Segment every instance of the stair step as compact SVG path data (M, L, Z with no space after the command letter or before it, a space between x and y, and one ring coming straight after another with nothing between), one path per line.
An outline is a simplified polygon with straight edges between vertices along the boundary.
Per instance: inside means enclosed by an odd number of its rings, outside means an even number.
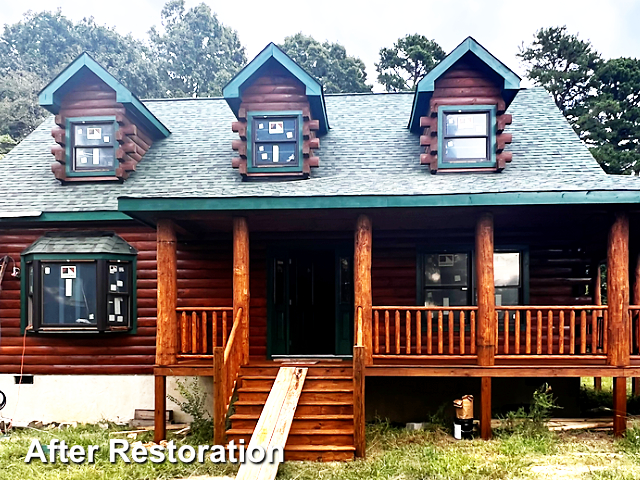
M300 396L300 403L307 404L310 402L324 402L329 399L342 402L346 404L353 404L353 392L349 391L341 392L307 392L303 390ZM239 400L246 400L266 402L269 392L270 391L263 391L249 392L240 390L239 395Z
M318 414L304 415L299 415L295 414L294 417L294 421L297 420L353 420L353 415L338 414L336 415L329 414L325 415ZM231 416L231 420L237 419L240 420L258 420L261 414L237 414L237 413Z
M292 428L299 429L319 430L326 429L338 429L353 428L353 418L351 415L349 419L341 420L309 419L311 420L294 418L292 422ZM232 415L231 420L232 428L248 428L253 429L257 426L258 419L239 419Z
M296 410L296 415L319 415L323 414L340 415L353 415L353 402L331 402L325 401L323 402L316 402L303 404L299 403ZM235 402L235 412L238 414L255 414L260 415L264 406L264 402L256 401L244 401L240 400Z
M309 377L305 379L304 390L306 391L317 390L326 390L347 389L352 391L352 379L349 377ZM261 376L242 376L240 384L242 388L266 388L271 389L275 381L275 377Z
M325 393L329 394L336 393L353 392L352 386L346 387L329 387L325 388L319 387L308 387L305 381L305 385L303 387L303 392L310 393ZM267 392L267 393L271 391L272 386L255 386L247 387L243 386L238 389L238 394L247 393L260 393Z
M326 366L308 365L308 376L314 377L334 377L332 376L352 378L353 370L351 366L340 366L330 367ZM240 376L272 376L275 378L280 367L278 366L258 366L250 365L241 367Z

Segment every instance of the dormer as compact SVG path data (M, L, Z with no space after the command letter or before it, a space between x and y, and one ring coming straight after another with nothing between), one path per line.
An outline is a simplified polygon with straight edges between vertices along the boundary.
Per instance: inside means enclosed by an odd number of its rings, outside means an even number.
M512 123L512 116L505 112L520 88L520 78L492 55L472 38L468 37L419 82L415 94L409 127L412 132L420 134L420 144L426 148L420 159L421 164L428 165L431 172L501 172L512 159L512 153L505 151L506 145L511 143L513 135L504 132L506 126Z
M56 126L51 133L58 145L50 149L56 160L52 165L52 170L56 178L63 183L74 182L123 181L133 172L154 141L167 137L171 133L147 108L138 98L111 75L88 54L84 52L39 93L39 104L54 114Z
M272 42L223 88L223 95L238 120L232 124L232 131L238 133L239 139L232 141L232 147L240 155L232 160L232 167L238 168L243 178L308 178L312 167L319 167L319 160L314 151L319 148L319 136L324 135L329 128L322 86L274 44Z

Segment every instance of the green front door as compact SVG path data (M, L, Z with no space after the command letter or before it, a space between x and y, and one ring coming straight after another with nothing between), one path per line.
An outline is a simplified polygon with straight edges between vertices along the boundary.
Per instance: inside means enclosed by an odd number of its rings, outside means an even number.
M268 344L268 355L346 355L351 353L353 342L353 295L351 259L353 255L334 249L291 249L271 252L268 256L268 324L267 328Z

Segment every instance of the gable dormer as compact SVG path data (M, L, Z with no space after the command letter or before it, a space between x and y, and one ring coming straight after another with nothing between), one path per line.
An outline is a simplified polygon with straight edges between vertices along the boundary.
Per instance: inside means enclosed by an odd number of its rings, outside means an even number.
M415 95L409 128L415 133L420 133L420 144L426 148L421 157L421 164L429 165L430 173L472 171L501 172L512 159L512 153L505 151L505 146L513 141L511 134L503 131L513 120L506 110L520 88L520 78L492 55L472 38L468 37L419 82Z
M138 98L112 76L87 53L83 53L39 93L40 105L55 114L56 127L52 128L52 135L58 145L50 149L56 160L52 165L52 171L57 179L64 183L88 181L123 181L133 172L154 141L168 136L170 132L147 108Z
M240 155L232 160L232 167L238 168L243 178L263 177L307 178L311 172L311 167L319 167L319 160L314 151L319 148L319 137L327 132L329 128L322 86L272 42L224 87L223 95L238 120L232 124L232 130L240 136L232 142L232 147Z

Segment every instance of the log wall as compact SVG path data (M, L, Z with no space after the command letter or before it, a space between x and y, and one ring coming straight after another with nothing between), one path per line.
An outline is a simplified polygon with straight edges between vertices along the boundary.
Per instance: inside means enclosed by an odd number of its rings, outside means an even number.
M421 164L429 165L430 171L435 174L438 170L438 107L453 105L495 105L497 109L496 167L488 170L501 171L512 158L512 153L504 151L505 146L512 142L512 134L503 132L507 124L511 124L512 119L511 115L505 113L506 105L501 93L500 83L501 79L493 72L488 70L486 66L476 59L471 57L464 57L439 78L435 83L435 88L430 103L428 112L424 112L420 120L420 126L424 128L423 133L420 138L421 146L425 146L425 153L421 155ZM448 172L466 170L462 167L458 169L447 169ZM474 167L473 171L481 170Z
M135 226L114 228L101 227L100 230L113 230L138 250L137 275L137 334L52 335L20 335L20 281L10 277L10 270L5 273L0 294L0 374L20 374L24 343L24 374L152 374L155 361L156 308L156 235L153 229ZM8 255L18 262L22 251L46 232L54 229L12 229L0 231L0 256Z
M140 128L127 116L124 106L116 101L116 92L93 74L87 74L85 79L63 98L59 114L54 118L57 126L53 128L51 133L57 145L51 148L51 152L56 160L52 165L52 171L57 179L66 182L112 180L124 180L135 170L137 165L150 147L152 142L150 135ZM115 135L119 145L116 151L116 158L119 163L116 169L115 177L108 176L100 177L67 177L65 168L66 160L65 146L67 141L66 134L66 119L74 117L92 117L94 116L114 116L119 124L119 129Z
M243 91L241 104L238 115L238 121L232 123L232 130L239 134L240 139L232 141L232 147L240 156L233 159L232 166L239 169L243 176L279 175L272 169L263 174L251 173L247 172L247 112L260 111L285 111L298 110L303 112L303 176L309 176L311 167L319 167L319 159L313 151L319 148L319 140L315 134L319 127L319 122L313 119L310 112L310 106L306 94L304 85L289 75L277 71L257 79L254 83ZM292 176L290 172L285 176Z

